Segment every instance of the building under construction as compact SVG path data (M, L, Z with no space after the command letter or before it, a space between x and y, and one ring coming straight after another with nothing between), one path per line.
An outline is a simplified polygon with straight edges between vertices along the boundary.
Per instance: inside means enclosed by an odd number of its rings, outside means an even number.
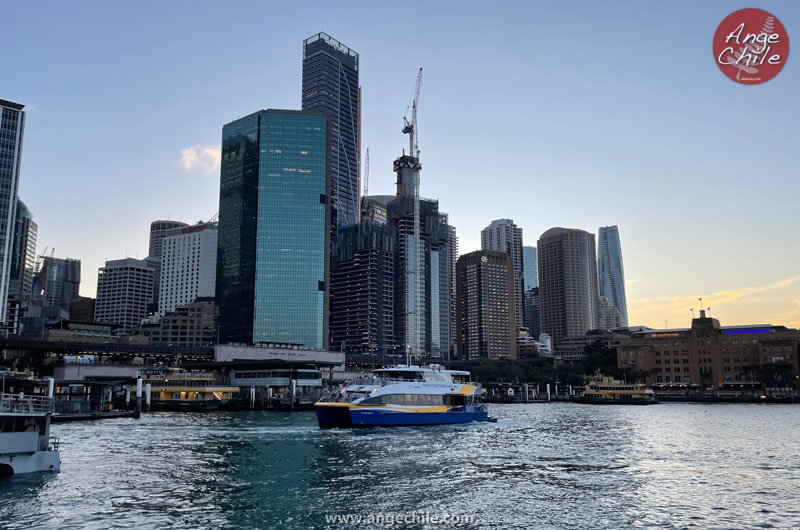
M334 249L331 272L331 311L330 328L332 349L343 352L384 355L396 353L394 291L395 278L394 259L394 234L391 225L364 218L360 223L340 229Z
M420 198L419 187L421 166L418 147L417 106L422 78L420 69L411 108L411 120L404 118L403 133L409 134L409 151L396 159L392 165L397 177L396 195L365 195L362 199L361 221L357 226L340 229L335 249L332 269L331 340L332 349L364 353L409 353L416 358L451 358L455 348L455 265L458 252L455 228L449 225L447 214L440 212L438 201ZM368 181L369 156L367 152L365 185ZM389 330L389 322L393 322L393 334Z

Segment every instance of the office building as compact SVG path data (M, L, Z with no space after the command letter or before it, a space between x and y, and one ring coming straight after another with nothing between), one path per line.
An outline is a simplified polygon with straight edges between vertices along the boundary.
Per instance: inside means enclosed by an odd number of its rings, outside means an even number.
M500 219L494 221L486 228L481 231L481 249L505 252L511 257L514 269L514 287L516 327L524 327L524 269L522 237L522 229L516 226L511 219Z
M7 301L9 292L9 280L13 255L14 234L16 222L18 194L25 116L24 105L0 99L0 322L6 322Z
M523 264L523 287L525 292L538 287L538 272L537 251L536 247L528 246L522 246Z
M706 316L706 311L701 310L699 318L692 318L691 328L659 329L644 329L621 341L617 349L618 367L631 369L645 375L647 384L682 386L696 385L701 388L760 389L766 387L797 387L797 377L800 373L800 331L779 325L763 324L735 326L721 326L717 319Z
M515 315L514 267L512 258L504 252L482 250L462 255L457 262L457 315L458 328L457 355L460 360L474 361L481 358L498 359L504 358L517 359L517 330Z
M539 298L541 331L551 336L556 351L561 340L567 336L584 335L587 331L597 328L597 307L598 301L597 270L594 235L578 229L556 227L546 231L540 238L537 245L539 285Z
M625 286L623 261L618 226L612 226L600 227L598 235L598 276L599 294L607 299L609 303L618 310L620 317L619 326L628 326L628 317Z
M580 362L590 353L599 351L601 349L616 349L622 340L629 338L636 333L651 329L643 326L637 327L622 327L610 329L606 328L591 330L582 335L577 335L564 337L556 347L554 354L562 360L566 362Z
M371 354L383 356L396 353L394 291L395 286L394 253L394 230L384 222L363 220L358 224L342 228L335 244L331 268L331 316L330 329L332 350L350 353Z
M97 294L95 309L94 321L119 325L115 330L115 334L130 334L140 326L142 321L148 314L148 306L151 302L155 276L158 260L153 258L147 258L143 260L132 258L106 261L105 267L100 268L98 273Z
M257 112L223 126L222 146L216 295L220 341L224 343L275 344L311 349L328 349L329 287L330 252L332 247L330 156L330 127L326 117L315 112L268 110Z
M303 41L302 92L302 111L324 112L329 118L331 131L330 142L331 146L330 165L331 191L335 207L333 211L334 220L338 227L357 223L359 214L360 117L359 57L356 52L324 33L319 33Z
M162 316L169 312L173 312L177 306L185 305L200 297L214 297L216 285L217 243L217 223L200 223L193 226L175 228L167 231L163 239L160 269L159 301L158 312Z
M169 220L158 220L152 222L150 226L150 232L148 256L151 257L161 259L163 246L163 240L168 231L178 228L184 228L189 226L187 223Z
M528 335L532 337L537 338L541 332L539 301L539 288L538 287L525 291L525 326L528 331Z
M599 296L597 303L597 315L596 322L598 329L612 329L622 327L624 327L621 315L619 309L614 305L604 296Z
M96 302L95 298L85 297L81 296L79 299L72 302L69 307L69 320L80 322L94 322L95 302Z
M51 256L43 256L39 271L34 275L33 286L33 301L44 308L57 308L64 313L64 318L68 318L70 304L79 299L81 272L81 262L77 259L68 258L64 259Z
M17 209L9 283L9 294L17 294L22 295L26 298L31 298L33 279L36 260L36 245L38 226L33 220L33 216L23 201L17 200Z
M141 334L147 337L150 343L167 345L172 346L197 347L210 345L216 341L216 332L214 320L214 298L200 297L190 303L179 305L156 321L143 323L140 329Z

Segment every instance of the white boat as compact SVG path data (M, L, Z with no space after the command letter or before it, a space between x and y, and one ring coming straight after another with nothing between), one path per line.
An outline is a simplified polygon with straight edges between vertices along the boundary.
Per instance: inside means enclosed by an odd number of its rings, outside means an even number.
M447 370L439 365L424 367L409 365L401 365L396 367L376 370L371 377L358 378L348 382L342 388L329 393L316 403L315 410L320 428L341 428L391 426L429 425L480 422L487 421L488 413L486 405L480 402L483 392L479 384L470 382L470 373L465 371Z
M26 394L22 392L13 394L0 391L0 474L13 474L46 471L60 471L60 455L58 451L59 439L50 437L50 422L53 411L53 380L49 379L46 394Z

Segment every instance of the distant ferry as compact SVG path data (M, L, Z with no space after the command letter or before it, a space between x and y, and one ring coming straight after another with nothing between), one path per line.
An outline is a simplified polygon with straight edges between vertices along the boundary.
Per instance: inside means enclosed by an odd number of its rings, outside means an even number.
M596 404L633 404L642 405L659 403L653 391L649 389L643 384L628 384L599 374L591 378L586 389L575 401L579 403Z
M349 382L342 389L329 392L314 405L320 429L389 426L412 426L480 422L487 421L488 413L487 405L480 403L483 392L479 384L470 382L470 373L465 371L447 370L439 365L424 367L409 365L401 365L396 367L376 370L371 378L364 377Z
M188 371L173 367L152 367L141 369L141 376L144 383L150 383L152 388L151 411L171 411L204 412L213 411L231 406L235 403L239 392L239 387L233 387L218 383L215 375L211 373ZM127 389L132 392L136 391L136 386L132 386Z

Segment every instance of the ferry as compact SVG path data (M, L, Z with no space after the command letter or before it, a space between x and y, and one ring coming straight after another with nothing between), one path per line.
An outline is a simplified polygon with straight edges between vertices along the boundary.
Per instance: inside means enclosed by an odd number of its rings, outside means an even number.
M658 403L658 400L653 391L649 389L643 384L629 384L598 374L590 379L586 389L575 401L579 403L594 404L630 404L645 405Z
M314 406L320 428L361 428L383 426L413 426L481 422L488 420L488 408L480 402L484 392L479 384L470 382L470 373L466 371L448 370L437 364L424 367L409 364L375 370L371 377L361 377L348 382L342 388L327 393Z
M142 369L140 373L144 384L151 384L151 396L150 411L174 411L203 412L219 410L235 405L240 389L237 387L220 384L216 375L212 373L188 371L175 367L151 367ZM132 393L136 391L136 385L131 385L127 390Z
M34 380L26 380L12 386L15 391L19 385L26 390L18 393L6 393L9 389L9 381L4 377L2 390L0 394L0 474L17 474L60 470L60 454L58 450L59 442L58 438L50 437L50 421L54 411L53 400L54 383L51 378L47 383ZM34 391L41 391L46 384L47 393Z

